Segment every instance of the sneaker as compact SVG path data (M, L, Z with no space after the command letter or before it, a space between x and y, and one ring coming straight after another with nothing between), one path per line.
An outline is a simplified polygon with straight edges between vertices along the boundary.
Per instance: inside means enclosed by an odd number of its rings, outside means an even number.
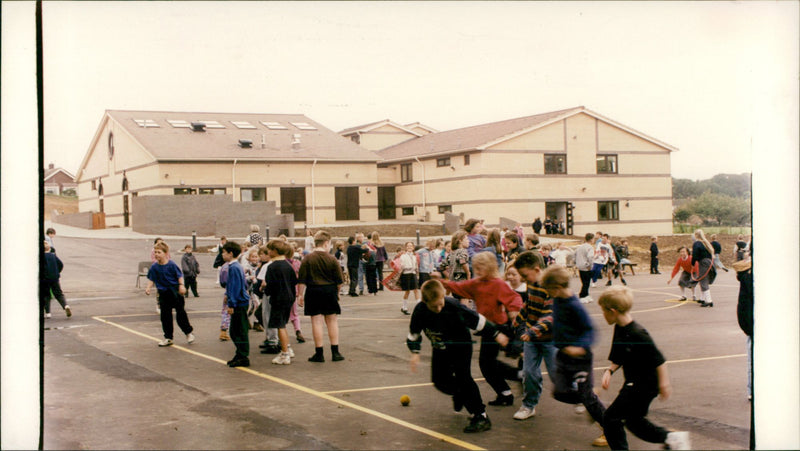
M680 296L682 297L678 300L681 302L685 301L688 299L684 296Z
M307 360L310 362L319 362L317 363L325 362L324 355L322 354L315 354Z
M508 395L498 395L496 399L488 402L488 405L495 406L508 406L513 405L514 397L512 393Z
M191 333L190 333L186 335L187 339L187 343L193 343L195 340L195 336Z
M586 410L585 406L581 404L577 404L576 406L575 404L574 410L575 414L582 414L586 412Z
M401 308L401 312L406 315L410 315L410 312L405 308Z
M262 325L256 322L254 322L252 328L252 330L259 332L265 331Z
M291 358L289 354L290 353L285 353L281 352L278 356L273 359L272 362L274 364L283 365L287 365L291 364Z
M474 433L486 431L491 429L491 422L485 412L481 414L477 414L470 419L470 423L462 430L466 433Z
M596 286L596 283L594 282L592 282L590 286L593 288L597 287Z
M341 354L338 352L333 352L332 355L332 361L340 361L345 360L345 357Z
M593 298L591 296L587 296L583 298L580 298L580 303L585 304L587 304L593 302Z
M623 279L621 281L624 286L627 286L627 282Z
M713 307L713 301L711 302L706 302L704 301L700 303L701 308L702 307Z
M287 353L291 359L295 357L295 354L290 345L289 347L288 345L287 350L288 348Z
M280 347L276 345L270 344L263 348L260 352L263 354L278 354L282 351Z
M529 418L535 415L535 408L530 408L524 405L513 415L513 419L518 420L524 420Z
M669 432L666 439L665 444L670 450L687 450L691 449L691 445L689 435L689 433L685 431L681 431L679 432Z
M159 347L165 347L173 345L173 340L171 339L165 339L161 341L158 344Z
M608 443L606 438L604 434L596 438L591 444L592 446L599 447L604 447L608 446Z
M64 307L65 312L67 317L71 317L72 316L72 312L70 306L68 306L68 305Z
M226 330L222 330L220 331L219 340L222 341L226 341L230 339L230 338L228 335Z
M610 279L606 284L606 286L610 286L612 285L612 281Z
M301 332L302 331L296 331L296 339L298 343L303 343L306 341L304 337Z
M44 317L47 318L51 318L52 314L51 316L51 313L45 313Z

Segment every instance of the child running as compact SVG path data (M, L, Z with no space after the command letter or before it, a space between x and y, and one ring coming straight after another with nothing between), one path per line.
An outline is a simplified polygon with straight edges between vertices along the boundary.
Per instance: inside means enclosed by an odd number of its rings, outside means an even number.
M550 379L554 382L555 365L554 361L556 350L552 342L552 333L553 325L552 306L553 302L548 295L547 291L540 287L539 283L545 266L543 258L540 254L532 251L527 251L520 254L508 272L517 271L527 284L527 300L514 322L515 326L521 326L525 329L521 337L523 344L523 398L521 408L512 416L516 420L524 420L535 415L535 408L538 403L542 390L541 362L545 362Z
M692 280L692 274L697 272L699 266L695 263L693 266L691 257L687 248L682 246L678 250L679 256L674 267L670 278L667 282L668 286L678 273L678 272L682 272L678 283L681 290L681 296L680 301L686 301L685 288L691 288L692 294L692 300L696 302L695 289L697 282Z
M504 347L508 342L508 337L499 332L496 326L482 315L462 305L453 298L445 298L445 289L438 280L431 280L422 285L422 301L415 306L410 322L407 345L412 354L410 362L410 370L415 373L420 359L419 354L422 340L421 333L427 335L433 348L431 362L431 375L433 384L439 391L452 396L454 410L458 412L464 407L473 416L463 431L467 433L483 432L491 429L491 422L486 413L479 389L471 375L472 340L470 329L474 330L486 340L491 339Z
M293 266L286 260L286 254L291 251L291 245L281 240L271 240L266 246L268 250L271 262L267 269L265 279L266 285L265 294L269 296L270 312L268 327L277 329L281 350L280 354L272 360L272 364L289 365L294 354L289 344L289 336L286 328L292 307L295 303L297 279Z
M417 282L418 263L417 256L414 251L414 244L408 241L405 245L405 251L400 257L399 261L401 270L400 283L401 288L404 292L401 312L406 315L410 314L408 308L408 298L411 291L414 292L415 303L419 302L419 294Z
M45 318L51 318L50 306L51 300L51 293L63 308L68 318L72 316L72 311L66 300L60 285L60 274L63 268L63 264L53 251L52 253L49 240L44 240L43 244L44 248L44 264L42 270L40 286L40 298Z
M609 448L616 450L627 450L628 446L624 426L641 439L651 443L664 443L671 450L686 450L691 448L688 432L671 432L650 422L646 417L651 402L657 396L663 400L667 400L672 392L664 358L646 329L632 319L630 312L633 302L632 292L626 287L614 287L606 290L600 297L598 301L607 324L615 326L609 359L612 365L604 372L602 379L602 388L607 391L612 375L622 367L625 382L617 397L606 410L603 419L603 425Z
M521 296L508 286L499 276L496 258L491 252L478 252L473 258L474 279L459 282L443 281L445 288L462 297L474 300L477 312L483 315L495 324L504 325L514 320L522 307ZM483 337L479 353L479 364L482 374L497 394L497 398L487 404L495 406L509 406L513 404L514 398L506 379L517 380L518 372L516 368L497 360L500 349L499 344L491 338Z
M149 281L144 293L149 295L153 286L156 287L160 304L160 316L164 339L157 344L161 347L171 346L173 342L173 323L172 310L175 309L177 324L186 335L187 343L191 343L196 339L192 333L193 329L189 321L185 308L185 301L184 296L186 292L183 275L177 264L168 258L169 252L169 247L164 241L158 241L154 246L154 256L156 260L149 269L147 277Z
M197 289L197 277L200 273L199 264L194 256L192 252L192 246L187 244L184 248L184 254L181 260L181 268L184 275L187 291L189 290L193 293L194 297L199 297Z
M594 337L592 323L589 316L569 286L571 274L565 267L554 265L545 270L542 275L541 284L553 301L553 342L558 351L555 358L554 399L569 404L583 404L593 419L602 426L605 408L593 390L593 375L591 346Z

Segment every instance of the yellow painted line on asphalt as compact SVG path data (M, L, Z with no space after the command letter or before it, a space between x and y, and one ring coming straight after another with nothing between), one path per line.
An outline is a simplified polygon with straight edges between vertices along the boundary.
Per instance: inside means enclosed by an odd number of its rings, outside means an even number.
M470 450L483 450L484 448L438 432L414 424L368 408L343 400L322 392L276 377L243 367L234 368L257 377L289 387L308 394L367 414L432 437ZM145 338L158 342L160 339L115 323L98 316L92 316L93 319ZM228 365L224 360L188 349L182 346L174 345L169 347L218 363Z
M374 391L383 390L398 389L407 388L426 387L433 386L433 383L421 383L419 384L398 385L392 386L386 386L372 387L357 389L351 389L331 391L327 391L322 393L329 394L333 394L350 393L359 392ZM475 378L474 380L477 382L486 380L483 378Z

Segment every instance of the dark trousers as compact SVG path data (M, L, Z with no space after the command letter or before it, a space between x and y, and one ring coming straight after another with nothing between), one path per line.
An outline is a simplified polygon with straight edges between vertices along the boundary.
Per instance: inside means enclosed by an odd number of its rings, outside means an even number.
M492 338L488 337L482 337L481 346L479 352L479 366L482 374L486 380L499 396L503 391L510 390L510 388L505 379L517 379L518 373L517 369L503 362L497 360L501 346Z
M161 314L160 312L160 317L165 338L173 339L173 321L172 310L174 309L176 313L176 322L185 335L192 332L193 328L190 323L185 308L185 301L184 296L180 295L175 287L175 290L158 290Z
M440 391L451 396L466 407L467 411L473 415L483 413L485 409L478 386L472 377L470 367L472 356L472 343L468 345L449 345L443 350L433 349L431 367L433 384Z
M356 294L356 289L358 281L358 266L352 266L348 265L347 267L349 279L349 294L351 295Z
M650 274L655 274L659 272L658 267L659 261L657 256L651 256L650 261Z
M197 286L197 281L196 276L184 276L185 284L187 291L187 297L190 290L193 295L195 296L193 297L198 297Z
M378 289L377 274L377 269L376 265L365 265L365 275L367 286L368 293L377 293Z
M591 270L584 271L580 269L579 274L581 282L581 288L579 298L583 298L589 295L589 288L593 273Z
M624 428L625 426L635 435L641 439L651 443L664 443L669 432L665 429L655 425L645 418L651 402L658 394L658 390L644 390L625 384L617 397L605 412L603 424L605 436L611 449L628 450L628 444Z
M583 404L593 419L604 427L603 421L605 408L593 390L593 380L592 353L588 348L586 354L579 358L573 358L560 351L556 354L555 383L553 395L556 400L570 404Z
M46 279L42 279L40 285L40 302L42 307L46 313L50 313L50 305L52 297L55 297L63 309L67 304L66 300L60 286L60 282L58 279L52 280Z
M243 306L239 307L235 307L231 319L229 333L231 340L234 344L236 349L236 354L234 358L241 360L248 359L249 353L249 339L248 335L249 329L249 322L247 312L249 306Z
M431 279L431 277L430 273L428 273L420 272L419 274L418 281L418 285L420 289L422 286L426 281Z
M381 291L383 290L383 274L384 262L382 261L377 261L376 264L376 274L378 285L378 290Z

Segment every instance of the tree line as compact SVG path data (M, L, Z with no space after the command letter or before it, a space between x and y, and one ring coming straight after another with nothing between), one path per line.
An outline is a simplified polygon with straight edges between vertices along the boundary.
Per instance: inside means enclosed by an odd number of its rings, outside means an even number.
M718 174L707 180L673 179L673 202L678 205L674 210L673 215L675 223L684 223L694 216L700 219L706 225L721 225L742 226L751 224L751 173L742 174Z

